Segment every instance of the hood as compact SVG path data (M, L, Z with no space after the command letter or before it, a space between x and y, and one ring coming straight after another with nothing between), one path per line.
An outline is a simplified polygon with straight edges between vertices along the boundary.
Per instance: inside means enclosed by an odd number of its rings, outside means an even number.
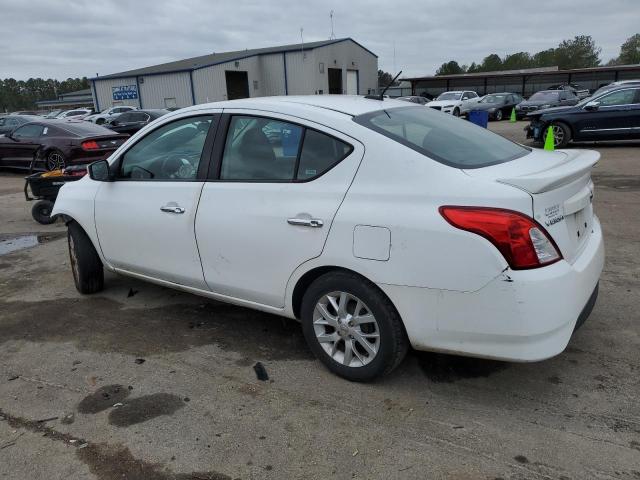
M438 106L443 107L449 105L455 105L461 103L461 101L459 100L443 100L441 101L432 101L427 103L426 106L430 107L433 106Z

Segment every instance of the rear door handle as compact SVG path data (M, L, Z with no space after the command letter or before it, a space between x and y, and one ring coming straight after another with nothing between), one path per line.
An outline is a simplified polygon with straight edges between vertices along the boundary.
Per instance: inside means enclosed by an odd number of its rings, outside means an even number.
M173 203L171 203L160 207L160 210L163 212L178 214L182 214L185 213L185 208L179 206Z
M295 218L290 218L286 221L291 225L298 226L302 226L315 228L319 228L323 226L323 220L314 218L309 218L293 217Z

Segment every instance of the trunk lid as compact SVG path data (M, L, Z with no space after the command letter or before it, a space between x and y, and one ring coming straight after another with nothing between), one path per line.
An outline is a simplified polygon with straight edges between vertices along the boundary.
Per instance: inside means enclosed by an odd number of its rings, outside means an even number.
M509 185L527 192L532 198L532 212L525 212L533 215L536 221L541 224L557 244L563 256L569 263L573 263L582 251L591 233L593 218L593 208L592 204L594 187L591 177L591 170L601 156L598 152L586 150L572 150L551 152L534 149L530 154L510 162L488 167L464 171L467 175Z

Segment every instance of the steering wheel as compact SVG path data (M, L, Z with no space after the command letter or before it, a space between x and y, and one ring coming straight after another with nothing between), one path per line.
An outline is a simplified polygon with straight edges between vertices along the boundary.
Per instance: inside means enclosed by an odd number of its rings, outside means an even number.
M195 177L196 172L194 167L191 162L187 159L187 155L180 153L169 154L166 158L163 159L160 168L163 178L189 179Z

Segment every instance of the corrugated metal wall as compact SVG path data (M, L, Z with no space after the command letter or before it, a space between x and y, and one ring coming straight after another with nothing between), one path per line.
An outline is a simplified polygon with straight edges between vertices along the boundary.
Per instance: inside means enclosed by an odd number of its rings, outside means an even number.
M136 81L135 77L129 77L123 78L97 80L94 82L95 86L95 93L97 97L97 101L98 107L101 111L114 105L112 87L121 86L136 85ZM117 101L117 105L126 105L139 107L139 98L137 99L130 99Z
M262 83L261 90L265 96L280 95L285 95L284 64L284 57L282 53L271 55L264 55L258 58L262 74Z
M248 76L249 88L250 97L263 96L263 85L259 57L254 56L248 58L217 65L193 71L193 80L196 99L196 103L203 103L227 100L227 96L225 70L238 71L246 71ZM259 82L254 86L254 81Z
M142 108L162 108L174 106L180 108L192 105L193 104L191 92L190 73L188 72L175 73L158 75L144 76L139 77L140 94L142 102Z

